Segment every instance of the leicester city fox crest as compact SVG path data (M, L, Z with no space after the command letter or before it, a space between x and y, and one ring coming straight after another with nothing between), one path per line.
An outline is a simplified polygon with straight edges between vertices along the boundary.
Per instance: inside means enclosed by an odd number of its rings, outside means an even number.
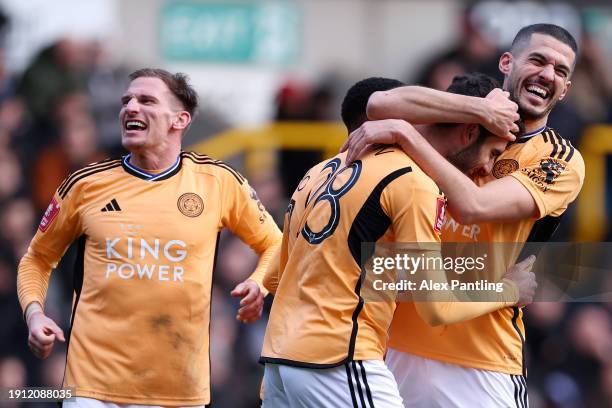
M519 169L519 164L516 160L512 159L501 159L496 162L493 167L492 172L493 176L497 178L501 178L506 176L514 172Z
M193 193L183 193L179 198L177 202L177 207L181 213L188 217L198 217L203 212L204 208L204 202L202 198L197 194Z

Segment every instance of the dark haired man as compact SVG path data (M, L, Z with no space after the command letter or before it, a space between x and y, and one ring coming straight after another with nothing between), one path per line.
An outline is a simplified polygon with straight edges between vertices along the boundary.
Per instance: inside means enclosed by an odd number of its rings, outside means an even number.
M210 403L209 337L212 273L219 233L222 228L228 227L260 255L260 262L253 275L234 289L232 295L244 298L237 318L248 323L261 317L262 296L259 285L270 256L280 243L280 232L243 176L222 162L191 152L181 152L181 141L197 109L197 95L184 76L157 69L142 69L130 75L131 83L121 98L122 106L119 116L123 145L130 153L122 158L95 163L73 173L59 186L19 267L17 284L19 297L29 329L29 345L35 355L44 358L49 355L56 340L64 341L62 330L42 312L50 274L70 243L78 239L79 252L74 273L74 298L64 386L74 388L75 402L65 402L66 406L103 407L127 404L131 406L203 406Z
M395 309L395 301L364 301L360 252L362 242L419 242L438 243L444 200L437 186L409 157L393 146L380 146L352 164L347 164L344 152L317 165L305 175L291 199L285 218L281 249L277 260L271 261L263 283L275 296L266 332L260 361L266 364L264 380L264 408L365 406L403 407L395 381L382 360L387 341L387 331ZM463 321L503 307L529 302L534 290L534 279L530 269L533 259L511 268L502 280L505 289L498 301L473 304L458 302L451 296L417 304L418 313L424 320L433 325ZM484 130L477 125L458 124L441 127L429 125L422 128L429 140L446 157L460 157L466 169L487 168L507 144L504 140L491 135L475 148L471 148ZM368 98L374 91L395 88L402 83L384 78L369 78L354 85L347 93L342 106L342 117L349 131L361 125L366 118L365 111ZM457 82L455 90L460 93L469 92L476 96L486 96L496 86L483 76L475 76L472 81ZM425 270L425 279L446 280L443 270ZM478 83L484 86L467 87L467 83Z
M496 161L491 176L478 178L476 184L451 165L406 122L396 120L369 122L351 136L349 143L349 159L357 158L369 143L398 143L438 184L447 196L451 219L444 225L443 242L511 242L548 241L558 225L560 217L578 194L584 181L584 163L580 154L569 142L547 126L548 114L557 102L564 98L571 85L570 78L576 59L577 48L575 40L564 28L550 24L535 24L521 29L514 40L510 51L504 53L499 60L500 71L505 75L503 87L518 105L526 130ZM388 363L396 378L407 407L528 406L524 349L525 337L521 308L508 307L470 321L439 328L428 327L409 304L400 304L391 329ZM385 93L374 94L368 104L370 119L397 118L411 120L414 109L425 109L445 105L448 111L427 110L436 113L430 119L441 121L464 105L454 95L417 87L404 87ZM505 265L511 265L519 255L522 245L503 247L497 258ZM430 375L419 375L426 370ZM420 101L424 108L413 101Z

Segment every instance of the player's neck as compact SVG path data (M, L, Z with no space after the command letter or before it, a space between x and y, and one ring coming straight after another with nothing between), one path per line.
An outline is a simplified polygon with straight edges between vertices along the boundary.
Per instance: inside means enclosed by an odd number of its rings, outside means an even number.
M544 116L544 117L532 120L524 120L525 132L525 134L527 134L538 130L546 126L547 124L548 115Z
M415 127L421 134L434 148L440 154L445 157L454 149L452 142L449 137L448 130L442 130L438 127L434 125L428 124L422 125L415 125Z
M149 151L145 152L131 152L129 163L138 168L145 170L156 170L160 171L169 168L175 164L180 151L180 146L176 149L168 149L162 153Z

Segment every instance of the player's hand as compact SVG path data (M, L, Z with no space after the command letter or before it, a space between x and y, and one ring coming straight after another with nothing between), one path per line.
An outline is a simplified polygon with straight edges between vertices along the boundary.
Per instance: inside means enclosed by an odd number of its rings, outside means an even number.
M534 298L536 289L538 285L534 273L532 272L532 268L536 259L536 258L533 254L525 259L509 268L504 277L513 281L516 285L519 291L519 297L517 305L521 307L526 305L532 303Z
M257 282L251 279L248 279L238 285L231 291L230 296L242 298L240 302L240 308L237 314L236 319L244 323L251 323L256 321L262 316L263 306L263 301L264 297Z
M486 113L481 123L484 127L494 134L508 141L514 141L516 137L513 133L518 133L519 127L516 123L520 118L518 111L518 105L509 99L510 93L498 88L494 88L486 97Z
M362 124L359 128L352 132L340 150L342 152L347 151L347 162L349 163L359 158L368 148L371 144L396 144L400 143L402 138L408 139L411 135L412 131L416 132L412 126L404 120L392 119L384 119L386 120L368 121Z
M56 340L64 343L65 339L63 332L54 321L41 312L34 312L29 318L28 325L29 329L28 344L33 354L39 358L44 359L50 355Z

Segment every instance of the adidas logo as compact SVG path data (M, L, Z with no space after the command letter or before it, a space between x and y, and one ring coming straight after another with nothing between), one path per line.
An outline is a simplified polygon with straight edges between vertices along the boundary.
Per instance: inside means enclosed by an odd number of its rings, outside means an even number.
M116 199L112 199L109 203L105 204L107 205L101 209L102 212L119 211L121 211L121 209Z

